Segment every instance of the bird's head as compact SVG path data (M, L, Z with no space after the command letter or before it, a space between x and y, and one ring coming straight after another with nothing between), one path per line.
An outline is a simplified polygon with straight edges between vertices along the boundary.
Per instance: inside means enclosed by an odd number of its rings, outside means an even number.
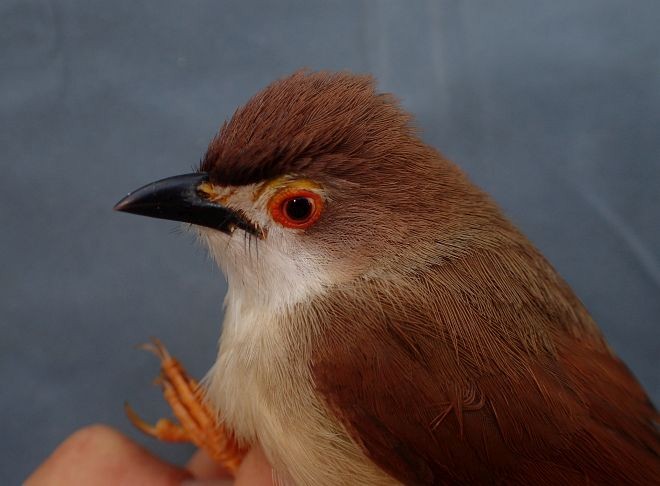
M346 74L298 72L267 87L233 115L210 145L198 172L157 181L133 192L117 204L116 210L192 223L227 276L231 288L273 305L290 305L310 294L322 292L324 288L359 278L395 274L460 254L481 234L488 234L485 225L498 215L459 170L418 138L408 116L390 95L376 93L371 77Z

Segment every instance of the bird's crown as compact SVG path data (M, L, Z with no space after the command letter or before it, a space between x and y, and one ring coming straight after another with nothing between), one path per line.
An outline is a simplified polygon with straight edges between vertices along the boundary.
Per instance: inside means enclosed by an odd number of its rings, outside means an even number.
M376 93L373 78L344 72L336 73L299 71L273 83L256 95L244 106L236 111L231 120L223 125L218 135L211 143L201 163L201 171L208 173L214 183L225 185L243 185L277 177L284 174L327 169L327 161L319 161L322 156L341 155L343 161L353 163L371 161L394 151L403 142L414 138L409 115L400 109L392 95Z

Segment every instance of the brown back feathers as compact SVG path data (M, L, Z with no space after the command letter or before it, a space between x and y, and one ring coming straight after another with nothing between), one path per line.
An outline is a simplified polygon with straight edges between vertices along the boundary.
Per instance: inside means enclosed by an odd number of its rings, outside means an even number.
M657 484L660 479L660 443L654 423L657 414L640 386L621 361L611 354L582 306L539 254L526 244L514 244L495 250L477 250L455 261L431 267L411 277L363 282L356 288L347 287L315 304L328 316L327 327L317 336L313 368L318 390L326 397L333 411L349 425L355 439L381 467L406 484Z

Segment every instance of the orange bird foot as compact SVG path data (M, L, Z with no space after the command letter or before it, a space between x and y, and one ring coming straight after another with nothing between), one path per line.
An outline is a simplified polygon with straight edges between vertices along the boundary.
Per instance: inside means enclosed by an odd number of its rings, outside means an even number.
M178 361L171 356L159 340L153 338L151 343L143 344L141 348L153 353L160 359L161 365L160 374L156 382L162 386L164 396L179 423L162 418L152 426L139 417L126 402L125 411L132 424L144 433L160 440L171 442L191 442L204 451L214 460L234 475L242 461L246 451L237 444L233 436L217 419L216 415L205 402L202 389L195 380L190 377Z

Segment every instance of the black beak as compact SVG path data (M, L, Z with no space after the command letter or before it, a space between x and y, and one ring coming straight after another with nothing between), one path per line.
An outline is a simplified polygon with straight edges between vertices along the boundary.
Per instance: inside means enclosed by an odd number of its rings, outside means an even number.
M230 234L237 228L242 229L261 238L263 233L245 217L236 211L222 205L209 200L200 189L200 185L209 180L207 173L192 173L164 179L148 184L130 193L114 206L114 210L158 218L184 222L215 229Z

